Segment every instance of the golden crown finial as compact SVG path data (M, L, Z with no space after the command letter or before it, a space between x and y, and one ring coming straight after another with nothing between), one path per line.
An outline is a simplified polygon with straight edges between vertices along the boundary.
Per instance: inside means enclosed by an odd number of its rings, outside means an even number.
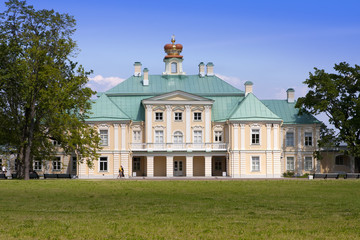
M171 41L173 45L175 42L175 35L173 33Z

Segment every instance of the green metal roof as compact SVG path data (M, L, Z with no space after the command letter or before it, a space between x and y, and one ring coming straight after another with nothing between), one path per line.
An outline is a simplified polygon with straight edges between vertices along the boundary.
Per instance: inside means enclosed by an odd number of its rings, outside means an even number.
M268 108L258 99L256 98L254 94L250 93L244 98L244 100L240 102L239 102L238 106L235 107L234 111L230 114L229 119L230 120L234 120L255 121L275 121L273 120L281 121L281 118L275 114Z
M87 121L94 121L119 120L130 120L130 117L126 114L115 104L105 95L107 94L102 94L92 105L91 113L92 111L92 113Z
M230 94L243 95L244 92L234 87L216 76L207 76L201 77L198 75L149 75L149 85L144 87L143 82L143 76L137 77L133 76L122 82L105 93L109 94L121 94L129 95L133 94L144 95L150 95L154 96L178 90L202 96L207 95L225 95Z
M238 103L244 99L244 97L236 96L208 96L210 97L205 96L210 99L215 100L214 101L212 109L212 121L219 121L219 122L228 120L227 119L227 117Z
M319 119L318 121L314 116L308 114L298 115L299 110L295 107L296 102L290 103L287 102L287 100L262 100L263 103L272 111L282 118L284 124L309 124L320 123Z

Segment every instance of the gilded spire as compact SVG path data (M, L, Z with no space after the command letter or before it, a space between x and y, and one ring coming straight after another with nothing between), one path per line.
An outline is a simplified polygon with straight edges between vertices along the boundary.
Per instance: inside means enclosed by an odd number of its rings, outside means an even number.
M174 46L176 40L175 39L175 35L173 33L171 41Z

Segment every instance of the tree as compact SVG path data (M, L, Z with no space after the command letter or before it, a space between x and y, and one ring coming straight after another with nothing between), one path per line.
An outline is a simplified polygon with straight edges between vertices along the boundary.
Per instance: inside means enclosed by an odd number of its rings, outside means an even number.
M310 74L308 79L304 82L310 89L306 96L298 99L296 107L300 108L300 113L306 111L313 114L325 113L329 119L329 123L333 125L337 131L324 130L323 138L319 141L319 146L326 146L331 142L337 144L344 141L347 145L347 153L356 157L360 157L360 76L360 66L356 65L353 67L343 61L342 63L336 64L334 68L337 73L327 73L322 69L314 68L315 72Z
M82 66L72 60L76 55L78 49L76 44L71 37L75 31L75 19L67 14L61 14L51 10L35 10L32 5L27 5L26 1L12 0L6 2L7 9L0 16L0 140L0 144L8 144L16 149L18 158L18 173L27 180L32 166L32 160L36 158L45 159L51 159L56 150L51 141L56 140L61 146L66 154L74 153L78 156L87 160L89 164L98 157L96 153L99 148L99 137L96 131L85 122L90 110L91 104L90 98L95 92L84 86L88 81L88 76L91 72L86 72Z

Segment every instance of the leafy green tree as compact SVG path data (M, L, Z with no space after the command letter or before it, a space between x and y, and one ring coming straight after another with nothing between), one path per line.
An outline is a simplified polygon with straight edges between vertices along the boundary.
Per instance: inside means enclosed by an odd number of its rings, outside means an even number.
M90 99L94 92L89 88L85 87L90 72L86 72L82 66L72 60L76 55L78 49L76 44L71 37L75 31L75 19L67 14L61 14L51 10L35 10L32 5L27 5L26 1L11 0L6 3L7 8L0 16L0 144L7 144L17 148L18 162L18 172L20 176L29 179L29 172L32 167L32 160L36 158L45 159L51 159L57 149L50 140L55 140L60 143L62 149L68 154L76 153L79 158L84 159L89 163L98 157L96 153L99 148L99 137L97 131L84 122L90 111L91 103Z
M327 146L331 143L339 144L341 142L347 143L347 153L356 157L360 157L360 75L360 65L351 66L345 61L334 66L336 73L327 73L322 69L315 68L315 72L310 74L308 79L304 82L310 89L306 96L298 99L296 106L300 108L300 112L306 111L316 115L321 113L325 113L329 119L329 123L333 125L337 131L322 128L323 138L319 141L319 146Z

